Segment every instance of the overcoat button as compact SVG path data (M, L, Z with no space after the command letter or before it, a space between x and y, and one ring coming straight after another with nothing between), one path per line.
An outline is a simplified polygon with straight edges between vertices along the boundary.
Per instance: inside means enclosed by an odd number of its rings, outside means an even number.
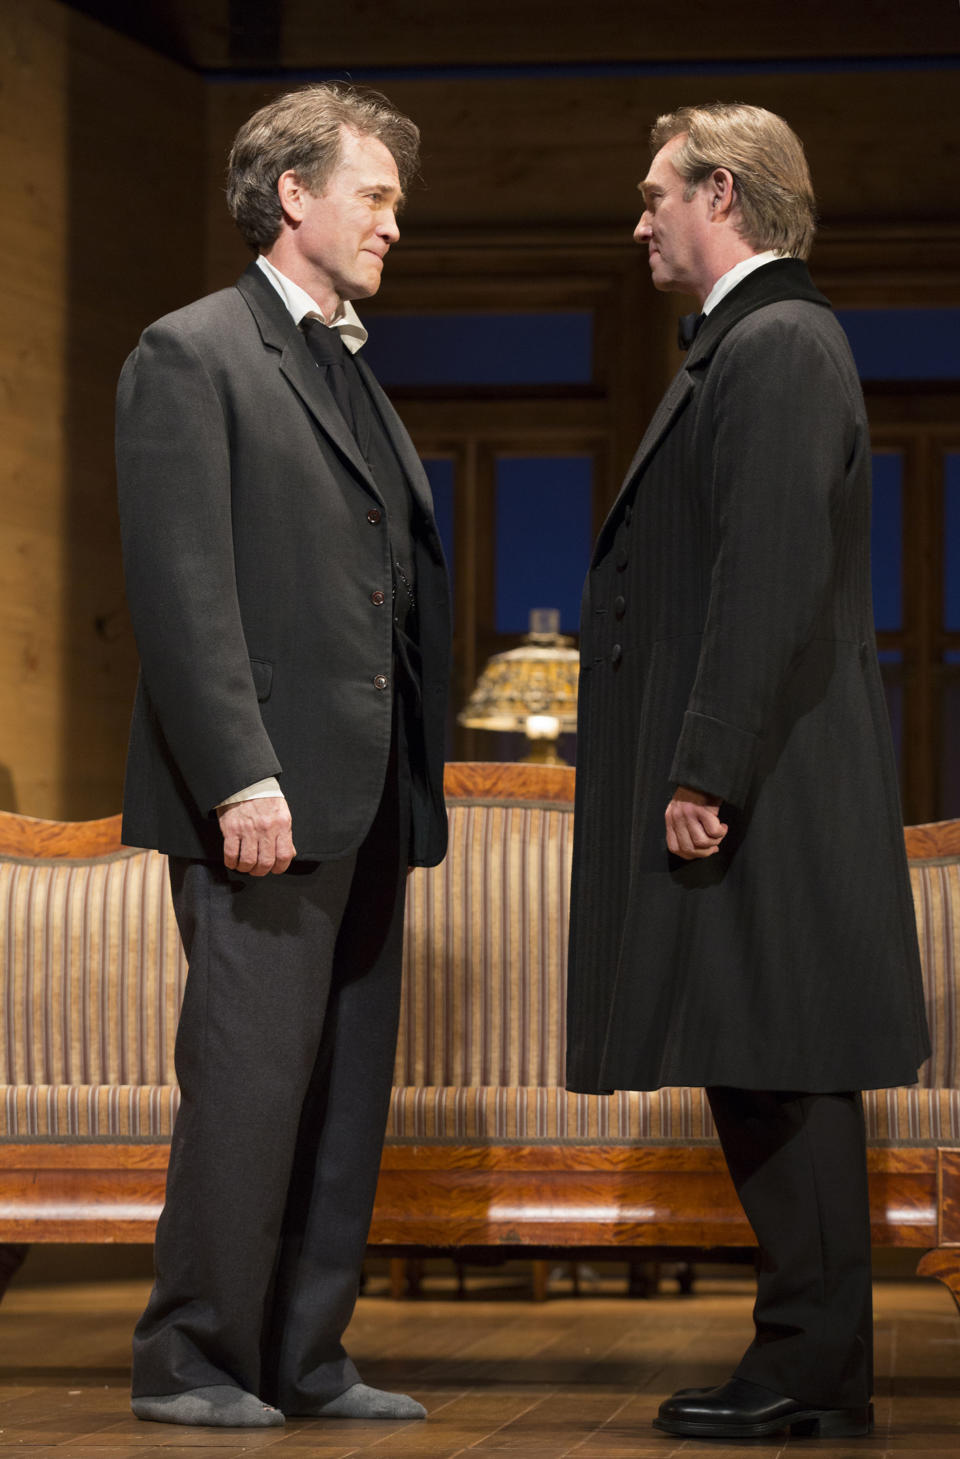
M619 643L615 643L612 647L610 653L611 664L616 665L620 662L622 655L622 648Z
M385 601L385 595L382 590L376 589L371 594L371 602L376 606L381 606Z
M617 595L614 600L614 610L617 618L622 619L625 613L626 605L626 601L624 595Z
M374 525L379 524L382 519L382 511L378 508L372 508L367 511L367 518L368 522Z
M379 690L385 690L388 686L388 680L386 676L382 674L379 674L374 677L373 682L374 686Z
M616 568L621 571L627 566L628 558L627 550L623 545L616 549L615 560Z

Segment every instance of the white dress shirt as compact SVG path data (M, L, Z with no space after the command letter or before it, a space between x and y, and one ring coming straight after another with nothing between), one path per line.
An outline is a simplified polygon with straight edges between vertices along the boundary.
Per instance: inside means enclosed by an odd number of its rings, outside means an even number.
M717 280L704 302L701 313L708 314L738 284L751 273L765 264L791 256L778 250L766 250L741 261L732 267Z

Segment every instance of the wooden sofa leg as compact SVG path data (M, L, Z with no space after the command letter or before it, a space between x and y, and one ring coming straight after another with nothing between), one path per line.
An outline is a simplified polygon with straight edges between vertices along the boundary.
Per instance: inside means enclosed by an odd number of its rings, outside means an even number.
M947 1286L960 1312L960 1248L939 1248L928 1252L919 1260L917 1267L917 1275L937 1278Z
M30 1248L27 1244L0 1243L0 1298L1 1300L11 1280L24 1261Z
M398 1300L404 1297L406 1293L406 1278L407 1260L402 1257L391 1257L389 1261L389 1281L391 1298Z
M531 1264L531 1269L533 1296L533 1300L537 1302L543 1302L547 1300L549 1280L550 1261L541 1259L532 1259Z

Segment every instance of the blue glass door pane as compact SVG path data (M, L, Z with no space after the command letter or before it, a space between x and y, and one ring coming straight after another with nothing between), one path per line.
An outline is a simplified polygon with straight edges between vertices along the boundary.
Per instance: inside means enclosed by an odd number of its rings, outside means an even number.
M455 476L454 461L449 458L430 458L422 461L430 484L436 521L452 585L455 564L454 559L454 482Z
M871 563L874 613L876 628L881 631L896 631L902 627L902 488L903 462L901 453L878 453L873 454L873 494L871 528Z
M960 379L960 308L878 309L840 309L836 315L846 331L860 376L867 380L924 379Z
M499 457L496 464L496 525L495 620L498 633L526 633L531 608L559 608L563 633L577 633L583 584L589 565L592 541L592 457Z
M382 384L400 386L506 386L548 384L586 384L593 380L593 313L588 310L519 313L471 313L406 315L383 313L370 317L370 335L362 353Z

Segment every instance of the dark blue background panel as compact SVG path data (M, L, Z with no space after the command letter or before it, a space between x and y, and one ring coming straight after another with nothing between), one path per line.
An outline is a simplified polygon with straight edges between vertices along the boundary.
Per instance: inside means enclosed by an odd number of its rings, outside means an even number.
M500 457L496 465L496 629L502 633L525 633L528 629L531 608L559 608L562 632L577 633L582 589L589 566L592 543L592 457Z
M881 631L896 631L902 627L902 454L892 452L878 453L872 457L873 494L871 529L871 546L873 603L876 628Z
M955 632L960 631L960 453L953 452L946 455L944 466L944 583L945 587L944 626L948 631Z
M585 309L567 311L522 313L378 314L370 318L364 357L385 386L502 386L591 383L593 376L593 314Z
M837 311L837 316L847 333L860 376L863 380L960 379L960 308L905 308L901 309L850 309Z
M448 458L431 458L423 461L433 497L434 511L452 585L454 572L454 494L455 470L454 460Z

